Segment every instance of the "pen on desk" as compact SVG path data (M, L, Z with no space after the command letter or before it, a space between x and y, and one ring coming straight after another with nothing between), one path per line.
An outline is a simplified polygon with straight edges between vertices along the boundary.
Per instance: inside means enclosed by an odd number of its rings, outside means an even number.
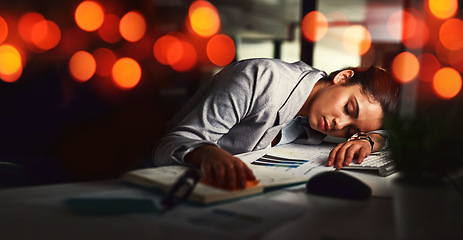
M201 177L199 170L193 168L189 168L184 174L180 176L176 182L167 194L162 200L161 204L162 203L164 207L163 214L167 211L172 209L182 203L185 202L192 193L195 187L199 181Z

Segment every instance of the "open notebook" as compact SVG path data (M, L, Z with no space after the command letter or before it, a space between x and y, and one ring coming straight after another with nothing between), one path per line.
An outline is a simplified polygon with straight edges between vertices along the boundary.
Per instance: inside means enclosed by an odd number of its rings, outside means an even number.
M235 199L261 193L268 189L277 188L304 183L307 181L307 177L294 175L282 172L275 171L265 168L249 166L252 168L254 174L258 181L250 183L244 190L234 190L230 191L221 189L204 184L200 182L197 184L189 198L190 201L202 204L206 204ZM163 167L142 169L131 171L123 175L123 179L126 181L140 186L157 188L163 191L168 192L183 173L187 172L188 167L176 165L178 166L169 166Z

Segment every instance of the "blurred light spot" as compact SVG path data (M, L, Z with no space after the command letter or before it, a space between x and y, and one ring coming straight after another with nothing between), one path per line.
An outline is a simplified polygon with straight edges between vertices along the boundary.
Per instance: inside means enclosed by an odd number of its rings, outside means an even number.
M5 20L0 16L0 44L4 42L8 35L8 26Z
M71 55L76 52L80 50L83 50L88 48L90 44L90 38L88 34L81 29L77 27L73 27L71 28L65 29L62 35L62 38L60 42L60 48L67 54Z
M157 39L153 47L153 53L155 57L161 64L167 65L171 64L169 62L173 63L177 61L181 58L182 54L181 51L183 51L182 49L182 45L179 39L175 35L177 34L175 33L172 33L165 35Z
M371 46L372 40L371 36L368 30L364 27L360 25L353 25L345 30L345 31L342 38L343 47L350 53L359 56L364 54L369 50Z
M460 92L462 85L462 79L459 73L455 69L448 67L444 67L437 71L433 79L433 89L438 96L445 99L449 99L454 97Z
M32 30L35 25L40 22L45 21L45 19L40 13L34 12L30 12L21 16L18 22L18 31L23 40L27 42L32 43Z
M446 19L452 17L457 12L458 6L458 1L456 0L428 0L428 5L429 9L434 16L441 19Z
M69 65L71 75L77 80L83 82L88 81L94 74L96 70L96 62L94 57L89 53L85 51L79 51L74 54L73 55L70 60Z
M213 35L217 33L221 25L220 20L217 9L213 5L207 1L199 0L193 2L190 6L189 11L189 18L191 26L194 32L199 35L204 37L208 37Z
M105 41L109 43L115 43L119 41L120 41L121 37L119 30L119 26L120 18L117 16L113 14L109 14L105 16L104 21L102 25L98 30L98 33L101 38Z
M185 39L180 39L182 52L181 50L181 58L177 61L173 63L170 63L171 67L175 70L180 72L184 72L189 70L193 68L196 64L197 60L197 54L196 50L190 42L189 42Z
M19 77L22 71L22 61L21 56L18 50L13 46L8 44L0 45L0 77L6 82L12 82L16 81Z
M323 13L316 11L312 11L305 15L301 23L301 30L303 35L306 40L313 42L317 41L323 38L326 34L328 30L328 23L327 19Z
M406 83L412 81L417 75L420 69L419 62L416 56L409 52L402 52L395 57L392 63L392 73L395 78L396 79L400 82L402 83Z
M135 11L130 11L123 16L120 21L119 28L121 36L126 40L130 42L135 42L141 39L144 35L146 31L146 23L144 17L139 13Z
M403 23L404 15L408 14L408 13L402 10L400 10L393 13L388 17L387 24L388 33L392 36L394 40L400 41L402 38Z
M463 48L463 21L459 19L454 18L448 20L443 23L440 29L439 34L439 38L441 42L444 47L450 50L458 50L462 48Z
M39 49L44 51L49 50L53 48L60 42L61 38L61 31L57 24L52 21L44 20L39 22L34 25L31 32L32 42Z
M110 76L112 72L112 68L117 59L116 55L110 50L106 48L99 48L92 52L96 62L96 74L100 76L106 77Z
M427 82L432 82L434 74L441 68L441 65L437 58L432 54L430 53L422 53L419 58L421 67L420 66L418 78L422 81Z
M427 42L429 38L429 30L421 14L417 10L413 9L408 9L404 11L403 18L403 23L402 42L406 47L414 49L418 49L423 47Z
M132 88L137 85L140 80L141 76L141 69L138 63L133 58L124 57L117 60L113 66L112 71L112 75L115 82L120 88L128 89Z
M232 62L235 56L235 45L233 40L228 36L224 34L219 34L212 37L208 42L206 48L207 55L210 61L214 64L218 66L224 66Z
M100 4L94 1L82 1L77 7L75 11L75 20L77 25L82 29L86 31L94 31L98 29L103 23L104 19L104 13L103 9Z

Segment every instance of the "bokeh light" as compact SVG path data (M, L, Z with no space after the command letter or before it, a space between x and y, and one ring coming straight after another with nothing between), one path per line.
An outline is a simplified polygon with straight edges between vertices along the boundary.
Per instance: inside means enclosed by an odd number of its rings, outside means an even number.
M103 24L104 20L104 11L100 4L94 1L83 1L76 8L74 17L77 25L82 29L89 32L97 30Z
M112 68L117 59L116 55L110 50L106 48L99 48L92 52L96 62L96 74L100 76L106 77L110 76L112 72Z
M424 53L420 55L419 59L421 68L420 66L418 77L421 81L428 82L432 82L434 74L441 68L441 65L439 61L433 54L429 53Z
M305 15L302 20L301 25L301 30L304 38L309 41L314 42L319 40L323 38L326 34L328 30L328 21L324 14L320 12L316 11L312 11Z
M453 18L444 22L441 27L439 31L439 39L444 47L451 51L458 50L462 48L463 48L463 21L459 19Z
M119 28L120 33L122 37L126 40L130 42L135 42L141 39L144 35L146 31L146 22L143 16L138 12L134 11L130 11L123 16L120 21Z
M18 50L13 46L8 44L0 45L0 77L3 81L8 82L13 82L17 80L22 71L22 59L20 54Z
M403 13L403 22L402 43L407 47L413 49L418 49L423 47L428 42L429 36L429 31L428 27L425 22L422 14L415 9L406 9Z
M34 25L31 31L31 42L39 49L43 51L49 50L55 47L60 42L61 38L61 31L57 24L52 21L48 20L42 20Z
M218 66L224 66L232 62L235 57L235 45L233 40L228 36L224 34L219 34L212 37L208 42L206 48L207 55L210 61L214 64Z
M207 1L202 0L198 0L193 2L190 6L189 11L189 18L191 26L194 32L200 36L204 37L208 37L213 35L217 33L221 26L219 15L217 10L212 4Z
M153 47L153 53L158 62L165 65L170 65L170 63L174 63L180 59L182 55L182 46L181 42L177 36L176 37L177 33L169 33L157 39Z
M34 26L38 23L47 20L40 13L34 12L29 12L21 16L18 22L18 31L22 39L26 42L33 44L32 41L32 30Z
M392 68L391 66L393 77L394 75L395 79L402 83L406 83L412 81L417 75L419 71L420 67L419 62L416 56L413 54L409 52L402 52L395 57L392 63Z
M113 79L118 86L124 89L129 89L135 87L139 82L142 74L140 66L134 59L126 57L117 60L112 68L112 73Z
M369 31L364 27L360 25L353 25L346 29L343 35L342 39L342 43L345 50L350 53L354 55L358 55L359 56L364 54L370 49L372 41L371 35Z
M394 39L398 41L402 41L402 35L404 27L403 25L405 22L405 15L409 14L411 14L406 11L402 10L399 10L394 12L388 17L387 22L387 29L390 36ZM415 30L413 29L408 29L409 32ZM410 19L410 16L406 18Z
M458 7L458 0L428 0L428 5L429 9L434 16L441 19L446 19L451 17L454 16L457 11Z
M459 73L454 69L449 67L445 67L438 70L434 76L433 81L433 89L438 96L445 99L449 99L454 97L460 92L462 85L462 79Z
M197 61L197 54L196 50L192 44L188 41L186 39L180 38L181 46L181 56L179 60L175 62L170 63L171 67L175 70L180 72L184 72L190 70L196 65Z
M0 44L4 42L8 35L8 26L6 21L0 16Z
M94 56L89 53L85 51L79 51L72 55L69 63L69 67L71 75L77 80L81 82L85 82L89 80L95 73L96 69L96 62Z
M101 38L105 41L109 43L115 43L121 40L121 34L120 36L119 26L120 18L117 16L113 14L107 14L104 19L104 21L100 28L98 29L98 33Z

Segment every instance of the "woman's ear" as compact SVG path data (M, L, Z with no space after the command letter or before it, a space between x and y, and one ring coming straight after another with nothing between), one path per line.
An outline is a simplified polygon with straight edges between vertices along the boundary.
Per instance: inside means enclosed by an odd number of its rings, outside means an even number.
M333 79L333 84L345 83L346 81L354 75L354 72L355 71L347 69L349 70L344 70L338 73Z

